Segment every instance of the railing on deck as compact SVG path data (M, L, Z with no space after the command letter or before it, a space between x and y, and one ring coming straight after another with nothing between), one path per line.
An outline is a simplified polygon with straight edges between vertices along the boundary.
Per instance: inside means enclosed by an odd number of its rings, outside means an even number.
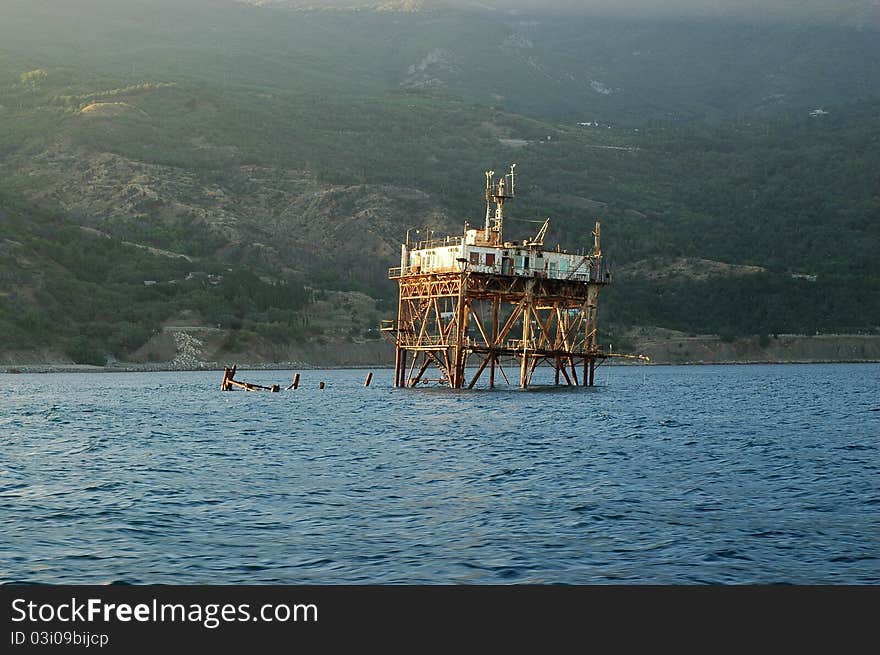
M550 271L518 268L507 274L513 277L528 277L544 279L569 280L581 282L604 283L610 282L610 274L604 265L592 270L586 268L574 272L554 270L551 275ZM389 279L413 275L443 273L454 273L463 272L460 266L428 267L418 265L406 267L393 267L389 269L388 274ZM501 275L502 271L501 266L472 265L468 264L463 271L467 272Z
M461 236L447 236L415 242L410 248L410 250L420 250L450 246L455 245L460 245L463 239Z
M462 268L449 266L441 267L409 266L410 267L393 267L389 269L388 274L389 279L412 275L443 273L460 273Z

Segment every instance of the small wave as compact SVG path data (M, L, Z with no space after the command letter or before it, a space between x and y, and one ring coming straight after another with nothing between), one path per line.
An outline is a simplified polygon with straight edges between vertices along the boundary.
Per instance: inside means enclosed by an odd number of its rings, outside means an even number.
M294 568L303 568L307 569L325 567L335 563L333 559L321 558L307 561L299 564L294 565Z
M94 484L83 488L84 491L109 491L117 489L124 486L121 482L113 481L108 481L102 483Z
M571 511L578 512L588 512L595 511L599 506L595 504L582 504L584 505L579 505L575 507L571 508Z
M840 556L834 557L828 560L828 561L836 563L854 563L862 561L870 560L874 560L878 559L877 556L871 555L848 555L846 556Z
M17 496L18 494L9 493L21 489L26 488L30 485L23 483L16 483L6 486L0 488L0 496L9 495L13 496Z
M522 572L514 568L507 567L502 569L496 572L499 578L506 579L513 579L518 578L522 576Z
M723 549L709 554L704 557L704 561L736 560L751 561L754 559L753 558L741 552L734 549Z
M519 469L504 469L497 473L488 476L488 480L493 481L499 480L499 479L513 475L518 472Z
M679 421L675 419L667 418L659 421L659 425L666 427L680 428L687 427L692 427L692 423Z
M782 531L769 529L767 530L763 530L750 533L750 537L763 538L792 537L800 537L804 535L793 531Z
M274 567L268 565L254 564L247 564L240 567L243 571L262 571L269 570Z

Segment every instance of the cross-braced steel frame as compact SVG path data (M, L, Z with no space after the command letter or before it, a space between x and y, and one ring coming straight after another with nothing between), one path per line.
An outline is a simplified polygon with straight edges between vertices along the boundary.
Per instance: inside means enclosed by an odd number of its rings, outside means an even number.
M501 363L518 360L520 388L528 388L538 365L553 366L555 384L593 386L596 364L607 356L597 348L596 325L598 292L605 282L556 279L480 273L464 271L398 275L399 303L397 324L386 329L395 336L395 387L411 387L431 381L426 375L429 370L439 371L439 378L432 380L455 388L473 388L488 369L488 387L495 387L496 369L509 385L510 380ZM473 358L476 370L468 373L468 363Z

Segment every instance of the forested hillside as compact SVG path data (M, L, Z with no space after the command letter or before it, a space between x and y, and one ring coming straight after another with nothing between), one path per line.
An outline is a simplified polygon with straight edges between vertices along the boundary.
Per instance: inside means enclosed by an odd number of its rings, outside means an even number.
M625 19L498 18L456 11L402 12L293 11L222 2L142 5L80 0L70 3L11 3L0 10L0 319L4 352L38 351L80 362L153 358L146 345L169 322L185 320L221 330L225 352L244 352L248 343L376 339L375 324L393 305L394 288L384 279L408 227L455 232L481 218L483 170L517 162L521 180L508 228L513 238L528 236L538 218L551 217L550 241L583 248L596 217L603 221L603 240L615 278L601 305L606 335L642 325L733 336L782 333L877 332L880 321L880 38L870 25L663 24ZM337 331L321 320L328 302Z

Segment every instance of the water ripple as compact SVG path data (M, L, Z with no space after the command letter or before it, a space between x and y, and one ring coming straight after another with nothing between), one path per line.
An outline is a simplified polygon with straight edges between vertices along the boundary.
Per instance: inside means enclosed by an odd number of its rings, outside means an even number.
M599 388L465 393L434 389L390 389L390 372L379 372L369 390L362 387L364 371L321 371L325 391L305 385L295 392L278 394L218 393L216 373L20 375L0 380L0 512L5 520L0 550L0 582L124 584L275 583L800 583L805 584L880 583L878 533L880 421L874 399L880 395L880 365L604 368ZM293 375L286 372L251 372L246 377L264 385ZM818 393L817 378L837 393Z

